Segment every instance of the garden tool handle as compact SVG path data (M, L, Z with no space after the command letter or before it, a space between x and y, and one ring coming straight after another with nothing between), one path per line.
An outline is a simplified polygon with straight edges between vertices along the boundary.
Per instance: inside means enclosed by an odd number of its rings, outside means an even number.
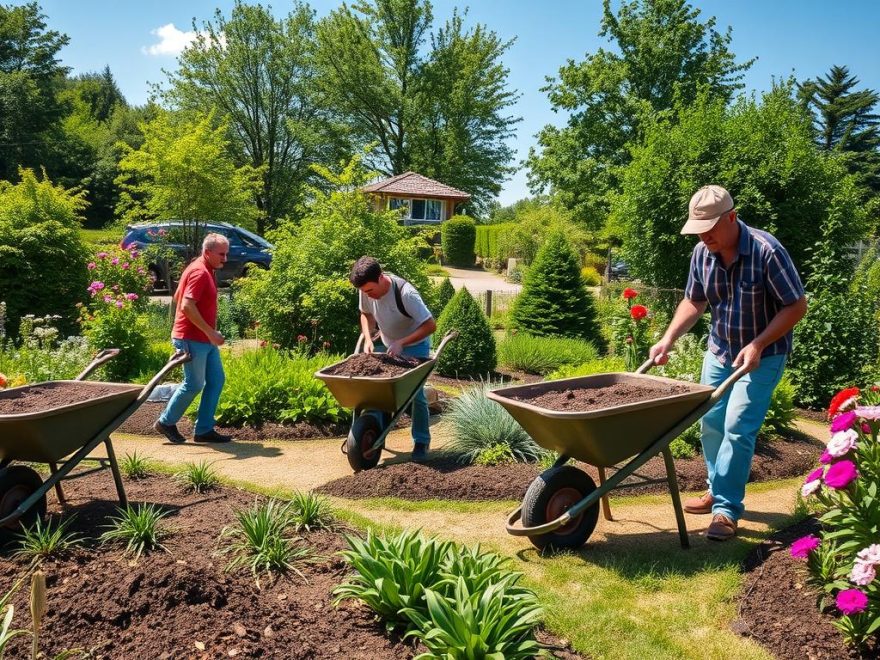
M710 397L710 401L714 403L720 400L726 393L729 388L733 386L741 377L749 372L744 364L737 369L724 381L715 389Z
M91 373L101 365L116 357L120 353L120 349L114 348L107 348L102 350L94 357L92 361L75 379L79 381L84 379Z
M654 358L650 357L634 372L638 374L646 374L655 363Z
M187 362L191 361L192 357L187 351L177 350L169 359L168 361L160 370L143 388L137 399L139 405L144 402L155 388L171 370Z
M450 330L443 338L434 354L434 359L437 359L440 355L446 344L450 341L456 338L459 334L457 330Z

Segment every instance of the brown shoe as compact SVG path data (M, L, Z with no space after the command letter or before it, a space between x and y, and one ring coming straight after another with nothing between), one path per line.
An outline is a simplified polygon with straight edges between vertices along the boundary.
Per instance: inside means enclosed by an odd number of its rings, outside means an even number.
M707 490L706 493L699 497L689 499L685 501L683 507L686 512L693 514L707 514L711 513L714 500L711 492Z
M724 514L716 514L713 518L711 523L708 528L706 533L706 537L711 540L720 541L725 541L735 536L737 529L737 523Z

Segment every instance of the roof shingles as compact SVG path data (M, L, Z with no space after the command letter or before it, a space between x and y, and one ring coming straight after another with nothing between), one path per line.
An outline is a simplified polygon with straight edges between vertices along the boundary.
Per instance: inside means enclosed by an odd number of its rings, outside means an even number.
M440 198L469 200L471 195L411 171L401 174L366 185L361 189L365 192L387 194L397 194L411 196L436 197Z

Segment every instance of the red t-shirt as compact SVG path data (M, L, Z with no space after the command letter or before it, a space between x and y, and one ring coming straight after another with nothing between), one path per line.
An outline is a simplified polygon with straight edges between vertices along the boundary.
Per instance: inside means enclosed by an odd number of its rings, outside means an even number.
M185 268L174 296L177 305L172 333L172 338L211 343L206 334L191 322L183 313L181 303L184 298L190 298L196 302L196 306L202 317L212 328L216 328L217 306L217 289L213 271L200 256Z

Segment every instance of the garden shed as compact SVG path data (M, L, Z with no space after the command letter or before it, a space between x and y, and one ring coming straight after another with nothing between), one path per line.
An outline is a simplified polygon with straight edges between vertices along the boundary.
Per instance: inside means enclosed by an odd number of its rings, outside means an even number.
M400 209L403 223L407 225L420 224L439 224L453 216L458 206L469 201L471 196L464 192L414 172L410 171L366 185L361 189L370 195L377 210Z

